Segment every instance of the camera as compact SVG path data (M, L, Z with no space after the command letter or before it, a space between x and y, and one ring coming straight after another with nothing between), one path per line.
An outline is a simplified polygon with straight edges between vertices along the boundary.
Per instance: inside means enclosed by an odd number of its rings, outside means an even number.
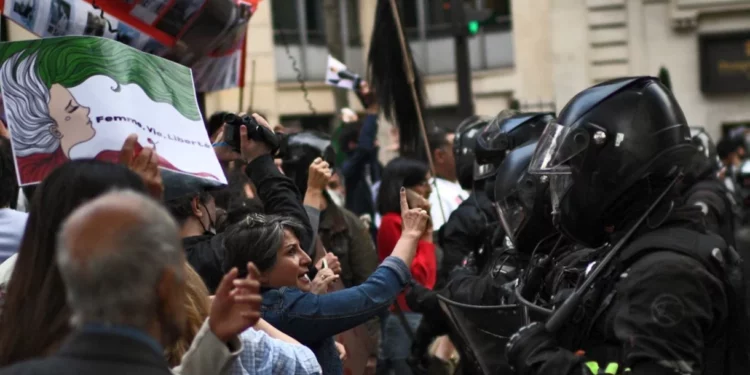
M235 152L240 152L241 139L240 138L240 127L244 124L247 128L247 138L264 143L270 147L272 156L278 151L280 143L279 138L274 132L261 125L251 116L240 116L229 113L224 116L225 127L224 140Z

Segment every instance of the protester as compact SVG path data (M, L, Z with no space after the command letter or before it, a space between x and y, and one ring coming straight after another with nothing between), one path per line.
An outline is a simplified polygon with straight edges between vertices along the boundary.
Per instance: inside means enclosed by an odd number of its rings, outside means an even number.
M76 331L57 351L53 348L60 343L59 339L42 352L27 357L56 353L47 358L20 362L0 373L78 374L123 373L170 373L163 356L162 346L172 344L183 332L185 320L184 301L184 256L180 245L178 228L167 212L155 202L134 191L108 193L80 206L62 223L57 246L57 266L51 270L65 281L57 284L59 296L67 295L71 321ZM222 284L227 292L218 297L211 311L212 321L206 323L194 342L206 350L192 349L178 372L198 374L220 370L231 359L229 355L217 355L217 346L226 349L226 342L237 341L236 334L253 325L258 319L257 303L246 283L236 281L237 270L232 270ZM36 203L45 202L51 193L46 191L48 181L69 175L67 166L81 165L79 175L97 162L71 162L54 171L43 184ZM58 320L67 323L63 305L56 313ZM13 316L4 311L1 322L18 321ZM23 271L24 249L16 269ZM32 211L30 221L34 224L36 212ZM138 181L138 177L130 173L131 181ZM11 282L22 279L14 277Z
M320 367L311 351L291 338L271 326L266 322L259 320L253 328L244 330L239 336L240 349L237 358L230 363L228 373L234 375L285 375L289 374L304 375L313 375L321 373ZM171 366L179 365L184 355L200 331L214 306L209 297L208 290L198 274L186 263L186 290L185 309L188 321L187 329L175 344L168 348L167 358ZM218 291L217 295L226 297L226 289ZM212 361L221 361L221 357L215 357ZM251 268L255 274L253 280L257 275L257 270ZM222 285L229 286L228 282ZM212 301L217 301L215 296Z
M338 139L340 147L347 157L341 168L346 190L346 208L359 217L367 217L370 223L374 223L375 209L373 196L371 190L372 185L380 180L383 168L378 159L378 148L376 140L378 129L377 119L379 111L379 106L367 83L363 82L359 92L368 100L367 114L361 125L351 124L346 125ZM375 226L370 226L371 233L375 238Z
M378 255L381 261L390 255L402 235L402 207L397 203L401 185L412 190L422 198L422 208L429 212L429 205L427 199L430 195L429 174L428 167L420 161L401 157L391 161L385 168L377 203L378 210L382 217L377 239ZM422 315L411 312L405 302L403 293L401 294L383 325L383 337L381 343L381 356L378 367L386 370L392 369L399 373L411 373L406 361L410 353L411 341L408 330L417 330ZM428 227L418 243L414 260L411 265L411 271L414 281L430 289L434 286L437 276L437 263L433 241L432 228ZM410 327L405 327L399 315L403 316Z
M19 191L10 141L7 137L0 136L0 262L4 262L8 258L14 255L18 250L27 220L27 214L13 209L16 203ZM0 271L0 283L2 283L3 277Z
M68 322L70 315L66 306L63 283L54 260L54 234L58 232L62 222L73 210L88 200L98 196L113 188L127 188L145 192L144 182L136 174L121 166L90 160L77 160L62 165L47 176L35 193L28 222L11 278L6 288L6 294L0 321L0 367L54 352L69 332Z
M228 266L251 260L259 265L264 291L264 319L312 349L326 374L342 374L341 362L331 337L365 322L386 308L392 299L406 284L409 278L408 267L414 257L418 238L422 238L428 216L425 210L408 208L405 191L400 199L403 210L404 232L391 257L387 258L369 279L359 286L318 296L307 292L310 288L310 282L305 271L312 260L301 250L296 234L301 231L301 227L293 221L278 217L267 217L253 216L229 230L225 245L227 250ZM256 244L251 249L246 244Z
M455 157L453 151L453 144L455 137L454 132L448 132L439 128L437 128L430 132L427 137L436 175L430 182L435 191L429 198L432 209L431 214L434 230L438 231L448 219L453 211L466 199L468 198L469 194L458 182Z
M333 201L337 206L341 207L345 207L346 192L345 191L345 185L342 178L342 171L338 168L334 169L333 173L330 179L326 190Z
M221 246L222 237L216 235L216 228L217 210L214 198L211 194L205 191L195 191L167 200L166 204L171 214L180 225L183 244L186 252L188 262L202 278L211 293L215 291L223 275L221 268L222 256L223 252Z

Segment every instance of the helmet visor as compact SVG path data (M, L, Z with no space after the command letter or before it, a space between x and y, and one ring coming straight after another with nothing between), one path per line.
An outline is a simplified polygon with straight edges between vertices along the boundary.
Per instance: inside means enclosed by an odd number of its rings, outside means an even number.
M568 163L572 158L586 150L589 145L590 137L588 132L582 128L573 128L561 125L555 122L550 122L545 129L538 142L537 147L531 161L529 168L529 172L533 174L545 174L549 175L560 174L570 174L570 168Z

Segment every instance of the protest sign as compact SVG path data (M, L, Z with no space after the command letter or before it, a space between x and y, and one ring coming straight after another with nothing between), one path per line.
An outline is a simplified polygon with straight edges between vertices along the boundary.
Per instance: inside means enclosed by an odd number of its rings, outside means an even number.
M209 140L198 106L190 69L174 62L142 52L110 39L95 37L59 37L53 38L0 44L0 87L20 185L37 184L57 166L70 159L89 158L116 162L123 143L128 134L138 134L137 152L143 147L154 147L159 155L159 166L164 170L198 178L208 185L226 184L226 180Z
M195 69L196 88L202 92L220 90L238 86L241 77L240 64L248 19L257 8L258 0L143 0L137 1L119 0L6 0L3 12L10 19L40 37L87 35L110 38L146 52L167 58ZM238 1L248 5L245 9L250 12L243 16L237 11Z
M359 84L360 77L356 74L349 71L345 64L334 58L333 56L329 55L327 62L326 78L325 80L326 84L347 89L352 89Z

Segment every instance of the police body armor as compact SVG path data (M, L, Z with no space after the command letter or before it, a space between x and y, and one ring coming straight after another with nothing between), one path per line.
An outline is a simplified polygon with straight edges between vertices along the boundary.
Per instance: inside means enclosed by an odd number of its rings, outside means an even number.
M750 364L748 339L750 331L748 327L748 318L745 312L745 285L743 279L742 260L731 246L727 246L725 241L717 235L709 233L703 234L693 230L675 227L664 227L643 235L630 243L622 252L617 263L586 297L571 325L564 331L568 334L561 339L570 350L584 350L588 360L585 364L593 374L607 374L611 375L626 374L630 371L620 365L623 361L621 343L606 342L603 335L597 331L595 339L592 332L599 319L603 318L614 299L614 287L620 274L626 271L628 267L644 256L653 252L670 251L695 259L705 266L708 271L723 282L729 303L727 321L719 334L705 343L703 367L707 374L724 374L729 375L746 374Z
M738 204L732 195L723 183L717 180L701 180L694 184L684 193L685 199L688 204L707 205L706 209L711 209L721 216L719 226L719 228L711 228L726 241L729 246L735 246L735 224L739 219L739 213L735 210L739 208Z

